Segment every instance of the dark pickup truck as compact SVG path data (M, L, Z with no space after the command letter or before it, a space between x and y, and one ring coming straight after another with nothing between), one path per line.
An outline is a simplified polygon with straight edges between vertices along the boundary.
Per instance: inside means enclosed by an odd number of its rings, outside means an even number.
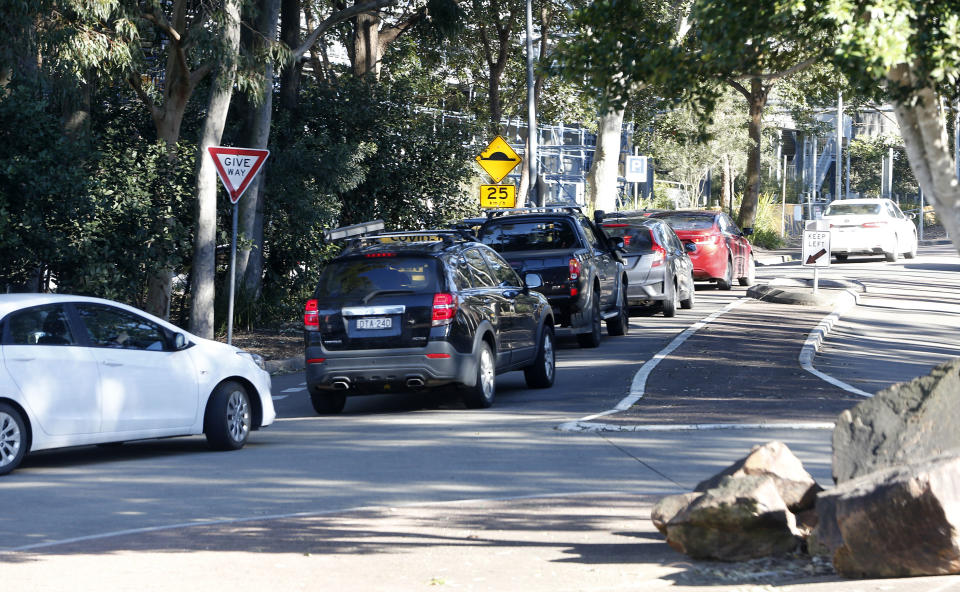
M616 241L608 238L599 227L576 207L546 207L492 211L477 231L478 240L496 250L519 274L534 273L541 275L544 284L538 290L546 296L553 310L559 334L575 334L581 347L598 347L601 336L601 320L606 321L608 335L625 335L628 330L627 279Z

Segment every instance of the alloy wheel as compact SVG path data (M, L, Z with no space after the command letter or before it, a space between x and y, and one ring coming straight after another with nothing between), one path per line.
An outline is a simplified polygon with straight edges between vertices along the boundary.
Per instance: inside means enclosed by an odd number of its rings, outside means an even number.
M226 421L229 435L235 441L240 442L245 440L249 432L251 422L249 405L244 393L239 390L234 390L230 395L228 400Z
M23 442L23 436L16 420L9 414L4 412L0 412L0 467L4 467L15 461L17 457Z

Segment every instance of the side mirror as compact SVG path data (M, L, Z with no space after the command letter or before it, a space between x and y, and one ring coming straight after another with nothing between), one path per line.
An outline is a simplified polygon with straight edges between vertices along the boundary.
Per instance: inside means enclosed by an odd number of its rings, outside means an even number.
M189 345L188 341L186 337L183 333L176 333L173 339L174 349L177 351L185 349Z
M691 254L696 252L698 248L696 244L691 242L686 242L688 243L684 243L684 248L686 252Z
M535 289L539 288L543 286L543 282L542 278L539 274L533 273L527 273L524 278L524 282L526 287L530 289Z
M745 236L751 236L755 230L751 227L744 227L742 233Z
M605 214L606 213L602 210L595 210L594 213L594 219L595 223L599 225L603 222Z

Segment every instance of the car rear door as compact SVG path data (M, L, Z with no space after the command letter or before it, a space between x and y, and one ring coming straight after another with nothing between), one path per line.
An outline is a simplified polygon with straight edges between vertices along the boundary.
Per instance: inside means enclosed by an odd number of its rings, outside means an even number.
M101 424L100 379L97 361L88 348L83 346L81 334L70 320L64 304L31 307L11 313L4 321L2 353L5 368L39 423L39 429L52 436L63 436L99 433Z
M477 248L469 248L464 251L464 257L468 268L473 278L473 296L477 301L483 314L493 327L496 333L497 349L497 368L503 367L510 364L513 347L513 336L515 316L515 304L513 300L506 298L492 270L486 260Z
M429 339L434 301L439 289L439 263L433 257L377 253L373 257L368 255L335 260L326 266L314 296L317 301L319 329L323 345L326 349L334 351L425 347Z
M515 364L535 356L537 326L538 322L535 313L539 300L536 296L524 291L523 283L507 262L491 249L487 248L482 250L493 274L500 295L510 306L509 318L503 320L507 327L506 336L501 337L508 342L506 346L511 352L511 363Z
M619 267L618 262L608 247L603 237L594 231L589 221L585 217L579 220L582 230L593 253L597 276L601 286L600 305L602 310L608 309L616 304L616 293Z

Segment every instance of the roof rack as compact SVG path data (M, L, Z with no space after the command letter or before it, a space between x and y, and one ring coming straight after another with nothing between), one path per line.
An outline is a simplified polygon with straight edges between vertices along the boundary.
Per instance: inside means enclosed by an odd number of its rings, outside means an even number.
M328 242L335 240L342 240L365 235L376 233L384 229L384 220L375 220L324 231L323 233L324 239Z
M582 213L581 206L544 206L542 207L536 207L518 208L491 210L487 212L488 219L499 216L508 215L547 213Z
M373 243L390 243L394 242L407 243L435 243L439 242L445 245L451 245L457 242L471 241L476 240L474 236L464 229L430 229L417 231L401 231L385 233L378 233L352 238L347 245L348 248L356 248Z

